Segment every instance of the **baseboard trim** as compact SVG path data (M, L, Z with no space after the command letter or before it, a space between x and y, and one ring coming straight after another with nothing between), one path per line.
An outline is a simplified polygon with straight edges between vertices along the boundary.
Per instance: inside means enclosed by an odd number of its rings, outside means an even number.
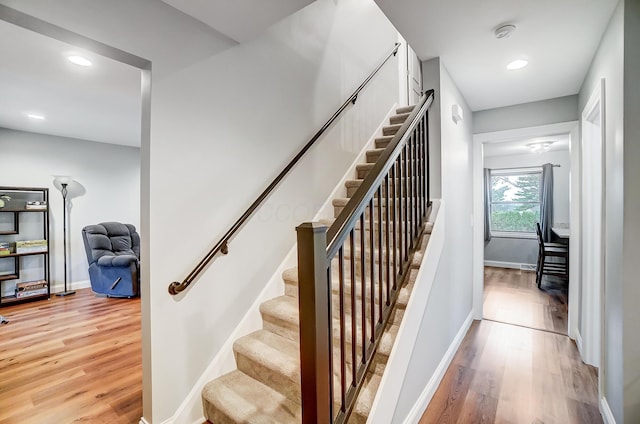
M83 280L79 281L68 283L69 290L75 290L87 288L90 288L91 286L90 280ZM55 283L51 285L50 290L51 293L55 293L64 291L64 283Z
M616 421L610 408L608 402L604 396L600 398L600 410L603 420L604 424L616 424Z
M512 262L494 261L484 260L484 266L503 268L516 269L521 269L526 268L526 270L535 270L535 264L518 263Z
M418 423L423 414L434 395L448 368L460 346L470 327L473 322L473 310L465 320L449 347L428 383L416 402L405 419L403 424L414 424Z
M141 417L139 421L139 424L151 424L143 417Z

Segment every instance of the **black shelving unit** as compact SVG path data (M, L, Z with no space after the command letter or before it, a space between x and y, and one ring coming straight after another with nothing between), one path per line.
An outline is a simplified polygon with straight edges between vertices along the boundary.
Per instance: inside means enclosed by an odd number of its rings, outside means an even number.
M49 189L45 188L0 186L0 195L5 194L13 198L0 209L0 214L13 214L7 222L12 222L12 228L0 230L0 242L13 242L25 239L20 237L21 233L20 228L23 214L41 214L42 232L36 236L30 233L28 238L41 237L40 239L46 240L46 251L40 252L18 253L13 252L7 255L0 256L0 261L13 261L13 272L0 274L0 307L7 306L13 304L45 299L50 298L50 259L49 214ZM6 296L6 284L16 284L20 280L23 267L22 258L29 256L44 256L44 267L42 279L46 281L47 292L42 294L19 298L15 294ZM46 206L41 209L26 209L26 203L32 201L39 201L44 202Z

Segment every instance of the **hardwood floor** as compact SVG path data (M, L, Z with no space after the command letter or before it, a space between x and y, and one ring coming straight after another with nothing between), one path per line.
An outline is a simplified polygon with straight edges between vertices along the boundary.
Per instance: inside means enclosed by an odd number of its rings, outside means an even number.
M68 297L53 297L49 300L0 308L0 314L9 320L9 324L0 325L0 424L17 423L59 424L74 423L137 423L142 415L141 316L139 299L113 299L96 297L89 289L83 289Z
M485 278L483 315L485 319L555 332L566 335L568 326L567 319L567 284L548 280L546 276L540 289L538 289L535 280L535 272L503 268L485 267Z
M598 408L597 385L597 370L582 363L575 345L568 337L553 333L484 320L475 321L462 343L419 424L448 423L497 423L591 424L603 423Z

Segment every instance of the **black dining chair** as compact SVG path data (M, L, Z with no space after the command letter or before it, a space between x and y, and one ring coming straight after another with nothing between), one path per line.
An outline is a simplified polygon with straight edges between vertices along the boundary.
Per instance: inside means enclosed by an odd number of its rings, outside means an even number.
M569 255L567 245L556 243L544 242L541 229L540 224L536 222L536 229L539 248L538 257L536 268L536 281L538 288L541 288L542 279L543 275L554 276L562 278L568 282L569 262Z

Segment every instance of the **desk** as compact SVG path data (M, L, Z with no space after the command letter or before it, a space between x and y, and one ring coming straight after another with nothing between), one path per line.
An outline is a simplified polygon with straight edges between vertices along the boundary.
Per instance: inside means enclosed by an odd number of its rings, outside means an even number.
M570 229L568 228L564 228L552 227L552 230L558 238L569 239L570 237Z

